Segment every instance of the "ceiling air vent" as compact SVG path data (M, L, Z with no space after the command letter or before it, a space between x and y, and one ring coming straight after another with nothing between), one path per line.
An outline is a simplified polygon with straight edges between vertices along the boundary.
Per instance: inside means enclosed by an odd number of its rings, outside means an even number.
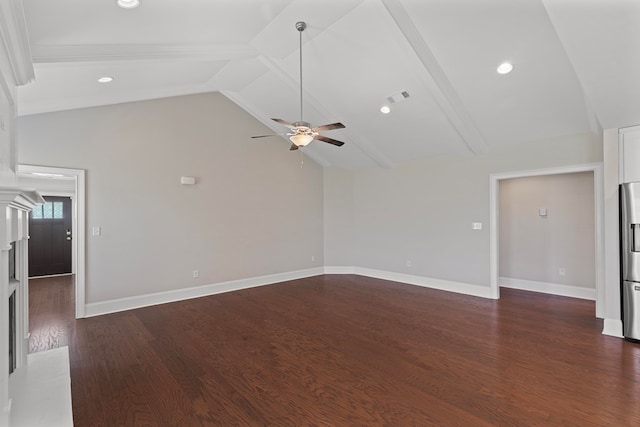
M408 98L409 98L410 94L406 91L404 91L392 95L388 97L387 98L387 99L390 104L397 103L403 101Z

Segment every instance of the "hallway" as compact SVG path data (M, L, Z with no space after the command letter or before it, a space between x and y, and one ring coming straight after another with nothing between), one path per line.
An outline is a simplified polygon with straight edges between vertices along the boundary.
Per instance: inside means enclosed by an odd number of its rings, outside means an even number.
M29 354L34 353L69 346L70 335L75 331L74 304L75 306L74 275L29 279L29 327L30 331L29 346Z

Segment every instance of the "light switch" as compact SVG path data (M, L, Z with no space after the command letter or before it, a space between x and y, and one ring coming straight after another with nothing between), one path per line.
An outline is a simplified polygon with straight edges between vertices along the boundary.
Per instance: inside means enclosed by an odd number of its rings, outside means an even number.
M540 208L539 211L539 216L543 216L541 217L547 216L547 209L545 208Z
M100 236L101 234L101 227L93 227L92 230L92 235L95 236Z

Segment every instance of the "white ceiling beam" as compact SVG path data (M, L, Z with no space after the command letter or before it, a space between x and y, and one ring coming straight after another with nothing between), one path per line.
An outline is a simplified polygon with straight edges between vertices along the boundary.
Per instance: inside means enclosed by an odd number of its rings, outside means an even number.
M53 63L76 62L110 61L195 59L200 60L224 61L257 57L258 53L256 49L246 44L213 44L191 45L165 44L112 44L92 45L36 45L32 46L33 63Z
M584 106L590 129L594 134L602 135L603 131L602 126L595 110L592 106L592 102L585 89L585 85L581 76L577 71L577 68L573 57L569 53L569 52L566 40L562 37L562 33L557 27L562 24L556 19L554 19L553 6L548 0L542 0L543 7L544 7L550 22L571 65L574 73L580 85L584 101Z
M354 133L347 128L340 131L347 136L348 141L357 147L372 160L380 166L388 169L392 167L393 163L387 157L372 146L366 143L361 139L355 136ZM266 67L296 92L300 91L299 82L289 75L284 69L284 67L274 60L260 55L259 58ZM305 103L309 104L327 119L333 116L328 109L323 106L314 96L307 91L304 91L304 95Z
M426 73L421 74L421 78L428 88L437 103L455 130L460 136L472 153L477 154L485 153L488 149L488 145L476 126L453 86L404 7L399 0L382 0L382 2L425 68Z
M596 134L601 135L603 134L603 129L600 121L594 109L592 108L590 100L583 88L583 94L585 101L585 109L590 128L591 131Z

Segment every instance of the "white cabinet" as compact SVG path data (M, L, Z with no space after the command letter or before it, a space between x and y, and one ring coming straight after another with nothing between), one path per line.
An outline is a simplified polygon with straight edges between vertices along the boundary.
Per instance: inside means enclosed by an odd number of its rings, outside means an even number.
M635 182L640 182L640 126L635 126L633 127L623 128L619 130L619 152L620 156L619 163L620 167L619 171L620 175L620 183Z

